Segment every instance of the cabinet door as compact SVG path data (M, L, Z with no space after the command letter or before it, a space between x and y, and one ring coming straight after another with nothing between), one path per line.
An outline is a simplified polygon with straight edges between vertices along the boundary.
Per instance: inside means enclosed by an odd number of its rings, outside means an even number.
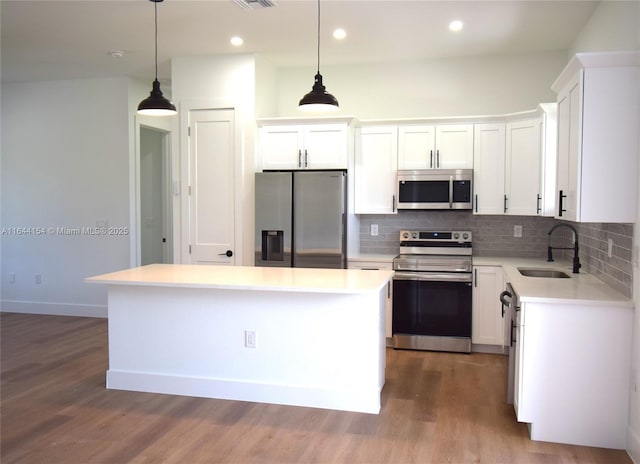
M261 128L260 135L260 148L262 169L296 169L301 167L303 132L302 126L266 126Z
M435 167L445 169L473 169L473 125L438 125L436 128L436 138Z
M578 175L580 150L581 98L580 73L558 96L558 142L557 165L557 188L556 217L562 219L573 221L577 220L578 190Z
M503 272L501 267L497 266L475 266L474 271L473 304L472 323L472 343L479 344L503 346L504 342L504 326L506 313L503 317L502 310L502 306L499 300L499 296L503 289Z
M431 125L410 125L408 126L400 126L398 136L398 169L402 170L423 169L435 168L435 126Z
M387 296L385 304L385 338L392 338L392 306L393 297L392 293L393 289L392 281L387 283ZM349 269L374 270L392 270L392 263L379 261L378 262L360 261L349 261L348 266Z
M347 155L348 149L347 128L347 124L326 124L324 125L310 125L304 127L302 167L312 169L346 169L348 159Z
M504 206L505 152L505 123L496 124L477 124L474 128L474 214L503 214Z
M397 177L397 126L377 126L361 128L358 132L355 160L355 194L354 198L356 214L383 214L396 213L395 188Z
M541 170L540 118L507 123L506 144L506 174L505 179L506 213L512 215L527 215L532 216L537 215L541 204L540 180Z

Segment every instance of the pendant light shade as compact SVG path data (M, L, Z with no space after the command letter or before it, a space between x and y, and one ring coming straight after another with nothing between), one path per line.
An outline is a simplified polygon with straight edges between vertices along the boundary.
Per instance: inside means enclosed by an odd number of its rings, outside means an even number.
M315 112L320 112L335 111L339 109L339 105L337 99L331 94L326 92L326 88L323 84L323 79L320 73L320 0L318 0L318 41L317 64L318 62L317 72L314 79L314 84L311 91L304 96L299 102L299 108L304 111Z
M149 96L138 105L138 114L154 116L165 116L174 115L177 113L176 108L170 101L163 96L157 76L158 61L157 56L157 3L164 1L162 0L149 0L154 3L155 17L155 79L152 84L152 89Z

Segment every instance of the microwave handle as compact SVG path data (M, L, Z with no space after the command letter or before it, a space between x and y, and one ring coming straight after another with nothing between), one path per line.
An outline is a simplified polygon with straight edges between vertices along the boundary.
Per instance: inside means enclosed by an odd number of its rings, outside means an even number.
M454 185L453 180L453 176L450 176L449 179L449 208L452 209L453 209L453 191L454 191L453 187Z

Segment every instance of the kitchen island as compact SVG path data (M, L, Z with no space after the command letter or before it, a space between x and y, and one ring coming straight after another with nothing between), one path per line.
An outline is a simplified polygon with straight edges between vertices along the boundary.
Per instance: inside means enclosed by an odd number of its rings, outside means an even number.
M325 408L378 414L380 409L380 394L385 380L385 304L392 272L333 269L316 269L154 264L87 278L86 282L108 285L109 367L106 376L106 388Z

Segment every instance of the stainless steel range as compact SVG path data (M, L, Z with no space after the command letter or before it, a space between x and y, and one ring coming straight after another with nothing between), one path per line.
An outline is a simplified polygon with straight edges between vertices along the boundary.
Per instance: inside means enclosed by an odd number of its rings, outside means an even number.
M392 324L394 348L461 352L471 353L472 293L472 233L468 231L400 231L400 254L392 261L395 272L393 283L393 317Z

